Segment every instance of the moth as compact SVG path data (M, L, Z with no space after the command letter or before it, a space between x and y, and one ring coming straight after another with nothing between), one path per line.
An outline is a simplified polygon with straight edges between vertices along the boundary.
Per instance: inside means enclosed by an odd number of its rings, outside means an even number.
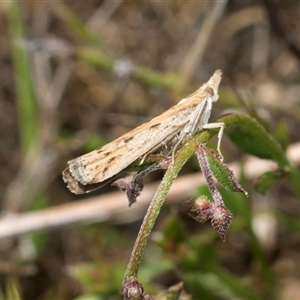
M195 132L202 129L206 129L219 128L217 148L220 154L220 144L224 129L224 123L208 123L210 117L213 104L218 100L218 88L221 80L222 70L217 70L208 81L202 85L199 89L162 114L143 124L100 148L72 160L68 161L68 166L63 172L63 179L67 185L70 191L76 194L83 194L94 190L112 181L126 168L138 159L147 157L148 155L157 153L162 147L171 145L174 154L178 146L189 141Z

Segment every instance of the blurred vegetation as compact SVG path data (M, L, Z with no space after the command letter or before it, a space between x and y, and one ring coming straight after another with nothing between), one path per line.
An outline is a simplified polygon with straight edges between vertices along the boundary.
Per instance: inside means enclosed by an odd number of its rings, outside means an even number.
M207 80L216 69L222 69L224 74L220 92L220 100L213 108L213 119L222 114L225 109L239 110L257 119L267 129L257 138L260 126L249 118L239 120L240 125L225 132L233 142L223 140L222 151L226 162L239 161L241 165L240 182L249 193L249 198L220 189L228 209L235 214L224 244L210 224L198 224L188 216L188 210L184 206L176 204L164 206L147 247L138 277L147 293L156 294L182 281L186 292L194 299L299 299L300 262L299 258L300 240L299 171L285 156L282 150L299 141L300 42L297 33L300 29L299 2L263 0L258 1L186 2L159 2L97 1L85 1L13 1L0 3L1 22L0 117L0 187L2 218L15 213L19 214L78 201L67 189L60 178L68 160L102 145L162 112ZM124 273L143 215L127 223L116 215L114 222L101 223L91 220L90 224L53 229L49 232L30 233L1 241L0 248L1 299L119 299ZM279 169L262 175L254 181L245 177L242 166L245 152L276 161ZM190 160L182 173L189 173L199 169L194 160ZM210 196L206 186L201 186L192 193ZM97 193L112 191L109 186ZM159 174L152 176L149 180L159 179Z

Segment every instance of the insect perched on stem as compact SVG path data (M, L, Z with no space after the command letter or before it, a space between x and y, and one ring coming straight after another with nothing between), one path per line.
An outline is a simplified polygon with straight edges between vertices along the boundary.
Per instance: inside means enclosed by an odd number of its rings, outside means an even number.
M154 154L165 145L173 147L173 157L178 146L189 141L189 140L197 130L206 129L219 128L217 149L220 154L220 144L224 129L224 123L208 123L211 113L213 102L218 101L218 89L221 79L222 72L218 69L209 80L208 82L203 84L199 89L162 114L143 124L113 141L96 150L69 161L68 166L63 172L63 179L67 184L70 191L76 194L83 194L94 190L112 181L126 168L138 159L146 157L151 154Z

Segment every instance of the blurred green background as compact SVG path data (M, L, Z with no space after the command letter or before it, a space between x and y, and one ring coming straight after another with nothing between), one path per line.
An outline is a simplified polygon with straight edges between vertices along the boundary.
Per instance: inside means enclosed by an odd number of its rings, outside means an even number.
M0 2L1 25L0 30L0 136L0 194L1 198L0 251L1 299L119 299L126 265L150 197L145 193L144 198L129 209L125 194L116 194L116 189L108 186L90 195L76 196L70 193L61 179L61 173L69 160L103 145L164 111L204 83L217 68L223 70L219 102L214 106L212 119L230 111L244 112L258 119L285 149L293 148L292 162L299 165L300 73L300 4L296 1L168 1L12 1ZM209 194L205 186L188 186L189 177L177 184L178 195L171 195L161 213L150 239L138 277L147 292L153 295L181 281L192 299L300 299L300 221L299 190L286 179L284 170L257 178L270 169L257 159L249 166L259 174L251 177L246 155L225 137L221 147L226 163L237 162L239 181L249 193L249 198L220 189L227 206L235 214L224 244L210 225L196 223L188 214L188 209L179 203L196 194ZM183 177L199 171L196 159L191 159L182 172ZM160 180L162 172L148 177L149 184Z

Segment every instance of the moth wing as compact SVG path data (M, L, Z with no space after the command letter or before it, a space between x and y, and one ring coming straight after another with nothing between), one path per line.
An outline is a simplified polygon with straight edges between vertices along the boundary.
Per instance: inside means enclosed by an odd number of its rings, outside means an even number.
M187 123L187 116L182 116L182 121L175 121L172 113L169 117L161 119L162 115L160 115L159 122L155 122L158 117L140 126L110 143L98 149L72 160L68 162L69 166L68 167L70 173L74 179L84 185L98 183L104 181L117 174L134 162L134 161L148 153L162 143L166 143Z

